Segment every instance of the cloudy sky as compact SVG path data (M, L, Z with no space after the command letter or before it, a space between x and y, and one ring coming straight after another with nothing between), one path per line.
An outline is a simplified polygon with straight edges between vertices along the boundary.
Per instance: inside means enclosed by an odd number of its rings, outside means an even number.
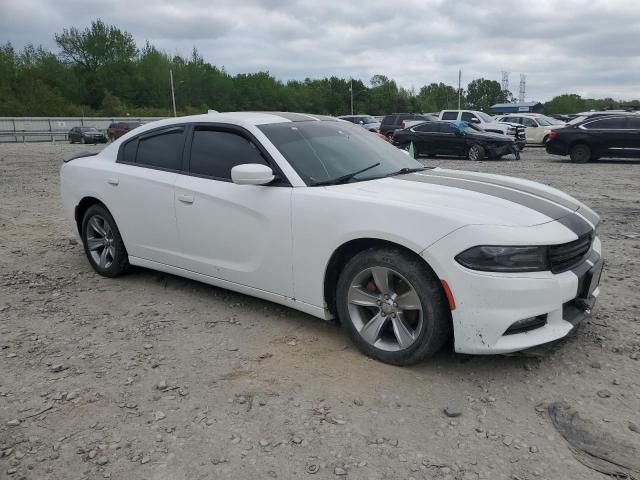
M366 0L178 0L0 0L0 44L10 40L18 49L28 43L40 44L56 51L53 35L69 25L84 28L96 17L131 32L140 46L147 40L170 53L188 54L195 45L206 60L235 73L267 70L282 80L335 75L369 80L376 73L386 74L408 88L441 81L456 86L458 69L462 69L463 85L478 77L501 80L501 71L510 71L510 90L517 96L520 74L527 74L527 100L547 100L560 93L577 93L587 97L640 98L640 0Z

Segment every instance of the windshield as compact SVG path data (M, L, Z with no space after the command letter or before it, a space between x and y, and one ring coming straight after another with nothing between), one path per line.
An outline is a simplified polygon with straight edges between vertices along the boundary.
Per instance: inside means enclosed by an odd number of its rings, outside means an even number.
M97 129L93 127L81 127L81 131L84 132L92 132L97 131Z
M540 124L544 126L549 125L563 125L566 123L562 121L551 117L545 117L543 118L539 118L538 120ZM547 122L546 124L541 121Z
M309 121L307 122L292 122L262 125L258 127L269 139L307 184L329 181L358 171L379 162L379 165L355 176L352 181L371 179L384 176L398 171L404 168L412 169L424 167L420 163L392 145L360 127L341 122L319 121Z
M482 112L476 112L477 116L485 122L490 123L494 122L494 119L488 115Z
M370 116L366 116L368 117L361 117L360 119L364 124L377 123L379 122L374 118Z
M575 118L568 122L569 125L574 125L579 123L588 118L585 116L579 116Z

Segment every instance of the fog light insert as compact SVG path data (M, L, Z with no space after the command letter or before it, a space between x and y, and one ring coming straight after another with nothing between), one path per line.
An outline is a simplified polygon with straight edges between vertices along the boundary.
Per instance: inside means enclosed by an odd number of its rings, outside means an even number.
M503 335L508 335L524 333L544 326L547 322L547 314L543 314L535 317L532 317L516 321L507 329Z

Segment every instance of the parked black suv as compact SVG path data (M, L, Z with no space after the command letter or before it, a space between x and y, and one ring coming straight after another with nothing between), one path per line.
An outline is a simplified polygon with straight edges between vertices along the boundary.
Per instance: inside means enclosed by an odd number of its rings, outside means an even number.
M576 163L584 163L603 157L640 158L640 114L629 114L625 115L588 117L577 123L570 123L565 127L550 131L549 140L546 145L546 151L551 154L564 156L569 155L572 161Z
M404 121L417 120L422 120L426 121L431 120L437 120L436 116L425 114L403 113L393 113L395 114L386 115L383 119L380 126L380 133L390 138L395 130L405 128Z
M514 154L516 159L520 159L518 146L513 138L502 134L486 132L474 125L463 122L438 121L425 122L402 130L397 130L392 137L392 143L399 148L407 148L413 142L415 155L427 155L432 157L438 155L446 155L466 157L471 160L481 160L485 158L498 159L504 155Z

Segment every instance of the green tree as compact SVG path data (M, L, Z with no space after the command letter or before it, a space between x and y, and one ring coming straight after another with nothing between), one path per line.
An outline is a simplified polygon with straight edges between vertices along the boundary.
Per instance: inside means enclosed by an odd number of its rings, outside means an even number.
M507 100L507 96L506 92L502 90L499 82L492 80L487 80L483 78L479 78L470 82L467 88L466 103L467 107L471 109L487 112L489 112L491 106L497 103L502 103Z
M457 101L458 97L457 90L452 86L441 83L432 83L421 88L416 98L417 103L421 112L438 112L444 109L457 108Z
M551 100L545 103L544 110L546 114L553 114L557 113L566 114L574 114L585 110L585 102L580 95L574 94L564 94L555 97Z

